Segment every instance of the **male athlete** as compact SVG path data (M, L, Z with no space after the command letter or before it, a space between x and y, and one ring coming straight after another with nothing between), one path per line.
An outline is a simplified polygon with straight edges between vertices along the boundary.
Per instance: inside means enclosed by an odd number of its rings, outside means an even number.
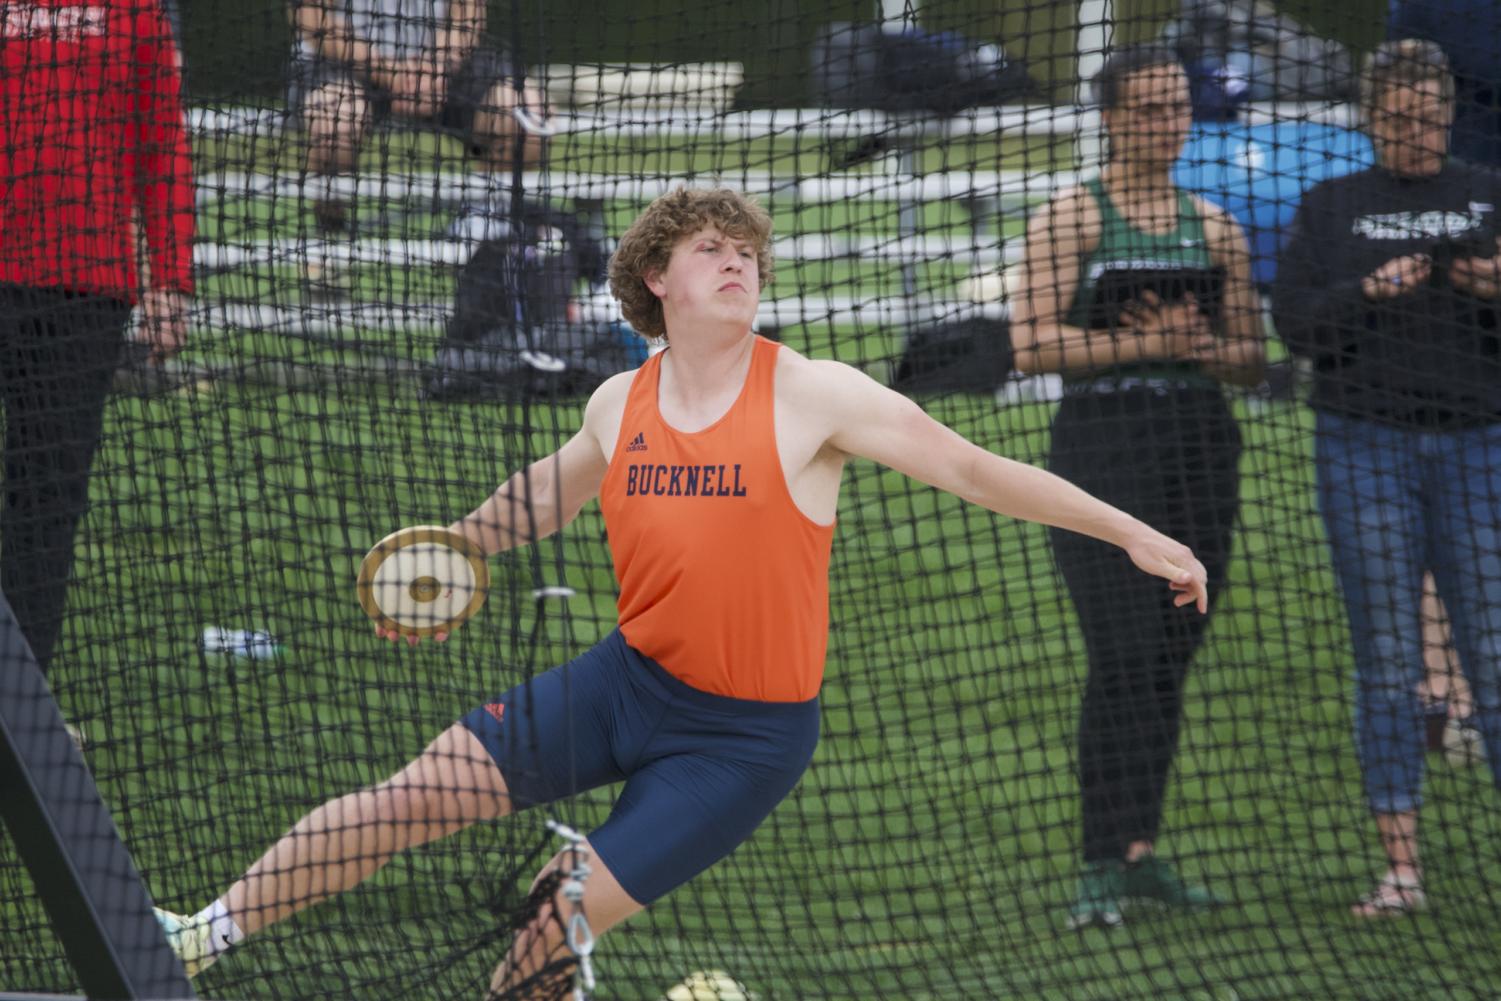
M771 279L771 218L737 191L678 189L657 199L625 234L611 263L610 284L633 328L670 345L637 370L608 379L588 402L582 429L557 452L508 479L486 502L453 526L491 554L551 535L598 495L619 583L619 627L585 654L475 709L437 737L422 754L386 782L326 803L301 820L219 899L191 918L161 914L172 944L194 974L238 940L369 877L398 852L488 820L606 784L625 783L609 819L587 838L594 869L585 882L584 910L595 933L619 923L729 854L797 783L817 743L828 616L828 568L842 469L851 457L867 457L999 513L1073 530L1119 545L1142 570L1166 579L1178 604L1207 609L1206 570L1186 547L1042 470L993 455L928 417L916 404L839 362L812 360L752 332L760 291ZM554 999L564 995L571 963L556 914L570 914L572 905L555 896L518 938L492 980L492 996Z

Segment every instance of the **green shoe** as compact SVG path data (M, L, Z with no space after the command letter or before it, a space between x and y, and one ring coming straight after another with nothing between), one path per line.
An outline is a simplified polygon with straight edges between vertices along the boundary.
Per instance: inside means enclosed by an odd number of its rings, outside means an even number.
M1121 897L1131 902L1151 900L1170 907L1188 909L1204 909L1222 904L1223 900L1205 887L1186 884L1168 863L1155 856L1147 856L1133 863L1126 864L1123 871Z
M1116 927L1123 923L1120 901L1124 884L1124 870L1118 861L1087 863L1080 875L1077 897L1069 908L1068 929L1075 930L1095 926L1105 928Z

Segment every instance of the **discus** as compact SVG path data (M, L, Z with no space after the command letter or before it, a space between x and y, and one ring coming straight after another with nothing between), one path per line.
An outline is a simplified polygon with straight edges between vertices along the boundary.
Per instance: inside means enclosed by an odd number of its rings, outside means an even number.
M398 530L378 542L364 558L358 570L357 588L360 605L378 628L410 636L424 636L451 632L474 614L484 603L489 583L488 568L481 551L465 537L440 526L418 526Z

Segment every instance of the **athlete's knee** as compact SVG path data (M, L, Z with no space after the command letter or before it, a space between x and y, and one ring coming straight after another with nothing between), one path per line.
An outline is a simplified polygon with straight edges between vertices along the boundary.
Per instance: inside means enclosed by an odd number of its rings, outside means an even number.
M356 812L379 828L393 832L397 848L424 843L452 834L478 822L492 820L509 812L509 799L504 782L495 763L467 732L456 726L437 737L424 752L389 779L358 794Z
M590 952L594 941L609 928L642 909L585 842L579 849L567 848L557 854L539 873L529 890L527 901L517 919L515 938L503 964L496 970L487 1001L551 1001L567 996L581 955Z
M435 817L437 813L432 802L433 791L415 788L405 783L393 780L373 787L360 794L363 808L360 812L368 816L369 820L377 824L399 826L407 826L427 822Z

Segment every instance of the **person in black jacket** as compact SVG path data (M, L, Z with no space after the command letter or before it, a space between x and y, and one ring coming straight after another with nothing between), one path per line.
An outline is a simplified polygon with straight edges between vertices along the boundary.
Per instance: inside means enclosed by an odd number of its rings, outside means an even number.
M1390 864L1375 888L1353 906L1361 917L1410 912L1426 905L1416 840L1425 732L1419 690L1423 669L1419 607L1423 569L1431 568L1451 618L1454 643L1472 686L1475 716L1493 763L1501 749L1501 391L1501 351L1496 304L1501 282L1501 250L1496 217L1501 201L1501 174L1448 157L1448 137L1454 113L1454 82L1442 50L1432 42L1402 39L1378 46L1362 76L1361 104L1377 155L1377 166L1318 185L1305 194L1278 271L1273 317L1289 349L1310 359L1315 373L1316 455L1319 500L1350 625L1356 671L1356 736L1365 791Z

